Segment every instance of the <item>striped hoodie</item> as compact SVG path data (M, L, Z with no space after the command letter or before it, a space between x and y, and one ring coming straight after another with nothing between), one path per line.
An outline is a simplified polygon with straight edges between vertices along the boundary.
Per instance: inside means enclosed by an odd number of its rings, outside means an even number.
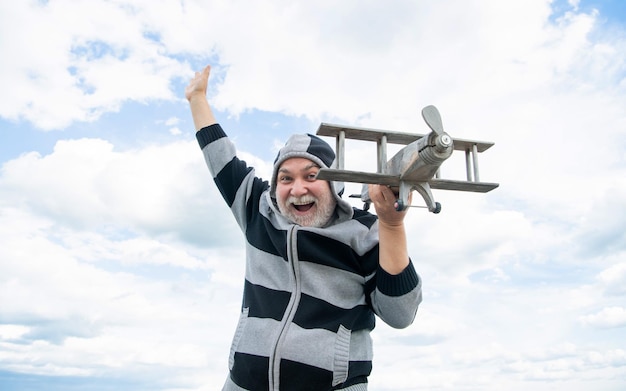
M329 145L314 135L294 135L278 153L271 184L256 177L254 170L236 156L235 147L219 125L215 124L198 131L197 138L212 176L246 238L246 266L244 290L239 322L233 339L228 363L230 373L222 390L289 390L345 390L356 391L367 390L367 377L371 373L373 353L370 332L375 328L375 315L394 328L403 328L412 323L421 299L421 281L411 263L400 275L390 275L378 266L378 224L376 216L352 206L341 198L342 185L330 182L338 203L330 224L322 228L306 227L293 224L280 214L274 198L277 170L281 163L290 157L305 157L324 167L331 167L336 156Z

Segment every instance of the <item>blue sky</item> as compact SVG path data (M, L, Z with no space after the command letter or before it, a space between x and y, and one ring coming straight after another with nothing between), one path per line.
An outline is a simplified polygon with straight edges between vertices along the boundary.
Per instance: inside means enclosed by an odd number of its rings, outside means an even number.
M405 330L392 330L379 321L375 334L375 362L370 384L373 391L402 390L421 390L623 390L626 385L626 39L626 5L621 1L476 0L412 1L163 1L52 1L0 2L0 292L0 390L219 390L226 375L229 344L237 321L244 271L242 237L212 182L199 151L183 90L192 73L209 63L213 66L208 95L220 122L235 142L242 157L267 178L277 149L292 132L315 132L320 122L425 133L420 108L433 103L440 109L446 130L454 137L494 141L496 145L480 157L481 180L500 183L499 189L487 194L434 192L444 208L438 216L411 209L407 223L410 253L424 282L424 300L415 323ZM373 146L348 143L348 168L375 169ZM443 174L458 180L463 158L444 163Z

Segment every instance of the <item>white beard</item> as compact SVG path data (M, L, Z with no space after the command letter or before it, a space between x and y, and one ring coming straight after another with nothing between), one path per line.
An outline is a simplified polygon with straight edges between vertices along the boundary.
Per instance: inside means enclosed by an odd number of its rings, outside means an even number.
M294 197L290 196L287 200L283 200L277 195L277 202L279 210L283 215L292 222L301 226L314 227L322 227L326 225L332 217L336 206L336 201L331 192L329 191L323 194L319 199L309 195L301 197ZM293 210L293 205L301 205L308 204L311 203L315 203L315 212L304 215L298 215Z

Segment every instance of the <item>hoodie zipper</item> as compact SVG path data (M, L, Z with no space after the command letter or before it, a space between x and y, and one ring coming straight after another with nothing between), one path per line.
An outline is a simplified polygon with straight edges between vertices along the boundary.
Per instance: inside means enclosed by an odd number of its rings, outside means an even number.
M269 358L270 363L269 374L269 389L273 391L279 391L280 387L280 373L281 349L287 334L290 325L293 319L301 297L301 286L299 264L297 253L297 226L293 225L289 230L287 234L287 246L288 262L291 269L291 273L293 280L293 292L282 319L280 327L280 332L272 353Z

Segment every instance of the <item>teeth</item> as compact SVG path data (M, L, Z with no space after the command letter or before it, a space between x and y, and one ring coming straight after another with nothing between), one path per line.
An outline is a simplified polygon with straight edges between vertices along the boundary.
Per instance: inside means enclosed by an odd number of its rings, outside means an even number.
M294 198L290 199L289 202L294 205L307 205L315 202L315 199L312 197L305 197L298 199Z

